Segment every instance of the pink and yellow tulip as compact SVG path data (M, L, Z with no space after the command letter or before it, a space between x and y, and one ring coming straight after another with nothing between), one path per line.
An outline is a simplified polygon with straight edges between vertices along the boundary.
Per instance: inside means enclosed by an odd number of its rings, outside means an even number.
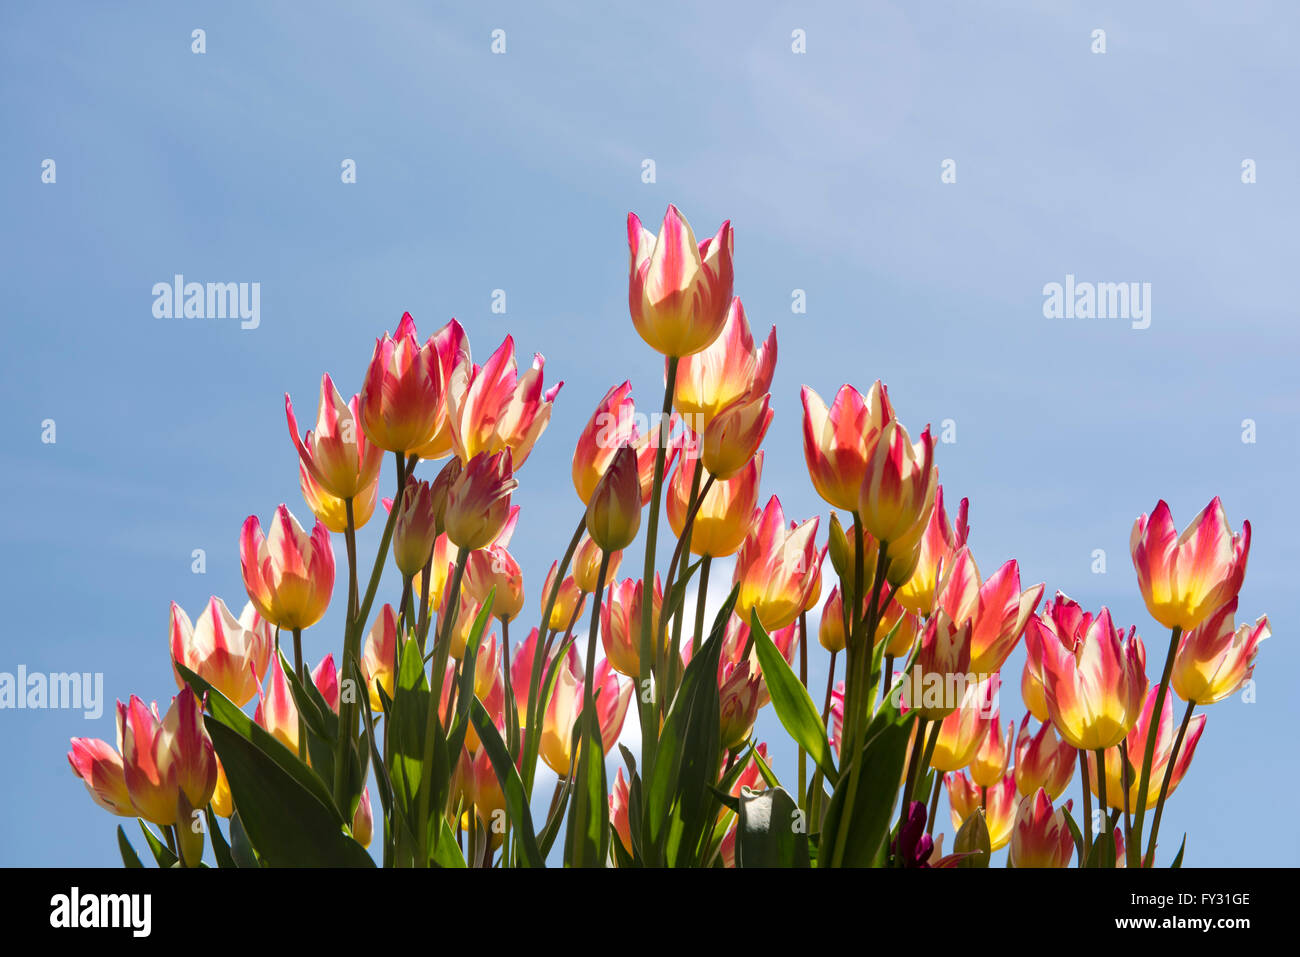
M738 553L732 584L740 585L734 612L747 623L752 612L756 612L765 629L770 632L783 628L795 621L806 606L813 586L813 568L820 569L815 539L818 517L787 527L779 499L773 495L761 513L755 513L750 529Z
M316 623L325 613L333 590L335 567L333 550L326 527L318 521L309 536L286 506L282 504L274 512L269 535L264 536L257 516L249 516L243 525L240 538L240 555L243 580L249 596L258 613L270 623L287 630L306 628Z
M235 618L222 600L213 596L194 625L184 610L176 602L171 603L170 646L172 658L202 678L241 708L256 695L258 684L265 671L273 649L274 639L269 623L260 617L251 602L247 603L239 619ZM177 671L175 676L179 689L186 685Z
M1040 787L1035 793L1023 797L1019 802L1011 835L1008 866L1015 868L1064 868L1069 866L1075 855L1075 843L1062 809L1053 809L1052 798ZM1067 812L1072 805L1068 801L1064 807Z
M445 391L441 359L432 339L423 346L418 343L415 324L409 313L404 313L395 333L378 339L366 374L358 402L361 426L370 442L384 450L403 453L412 452L431 442L438 433L446 418Z
M1253 625L1244 623L1238 627L1233 627L1238 601L1235 596L1192 630L1181 636L1171 678L1171 687L1184 700L1199 705L1205 705L1221 701L1234 693L1252 679L1259 643L1271 635L1268 616L1260 616Z
M323 491L336 498L345 500L363 495L375 482L380 472L383 450L369 442L359 424L358 395L345 402L327 373L322 378L316 427L300 438L297 421L289 394L284 394L287 424L302 465Z

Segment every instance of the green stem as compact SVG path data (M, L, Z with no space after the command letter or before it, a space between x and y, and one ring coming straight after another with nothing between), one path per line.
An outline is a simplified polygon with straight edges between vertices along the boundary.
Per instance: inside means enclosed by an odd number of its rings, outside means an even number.
M1144 866L1149 867L1153 864L1158 834L1164 807L1171 786L1173 773L1196 705L1194 701L1189 700L1164 774L1152 823L1152 829L1146 853ZM1154 731L1148 730L1149 737L1154 737ZM1145 803L1145 792L1139 798Z
M305 688L307 679L305 666L303 662L302 643L301 637L303 629L296 627L292 629L295 664L295 673L300 684ZM299 708L297 714L298 746L298 756L303 763L307 763L307 734L305 721Z
M1078 752L1082 789L1082 798L1084 813L1083 827L1081 828L1084 844L1082 859L1085 864L1090 857L1092 843L1093 829L1091 799L1091 791L1088 766L1085 751L1081 750Z
M669 577L667 585L669 592L675 582L675 575L682 555L686 555L688 564L695 516L703 499L700 486L704 469L702 461L697 459L688 500L687 518L681 535L675 547L672 561L669 568ZM673 634L670 656L661 637L657 635L656 654L664 656L659 669L665 676L664 701L670 701L679 679L680 657L680 644L684 615L684 601L679 603L673 617ZM661 622L658 630L664 631L667 623ZM708 485L712 486L712 476Z
M1095 752L1098 764L1097 773L1099 807L1103 815L1109 815L1109 808L1107 798L1107 779L1105 763L1105 748L1098 748ZM1108 825L1107 832L1099 837L1100 840L1113 842L1113 836ZM1104 860L1111 859L1114 854L1105 854L1100 857Z
M1173 626L1164 668L1152 712L1152 726L1149 730L1140 771L1138 793L1140 797L1135 810L1131 839L1126 850L1129 868L1141 867L1141 846L1147 795L1157 736L1156 732L1167 692L1182 630L1180 626Z
M540 742L540 727L545 705L540 701L542 680L545 663L549 655L549 638L543 650L541 637L551 631L550 620L558 594L581 539L585 526L585 511L557 568L555 577L545 601L532 663L528 692L526 721L524 730L524 750L522 768L522 777L525 790L531 799Z
M656 650L652 647L652 601L649 596L653 595L657 535L664 474L667 441L669 436L669 420L680 358L674 356L668 358L662 413L659 423L647 529L643 581L643 600L639 659L640 665L639 683L634 692L637 698L642 732L642 780L651 780L658 739L658 703L655 696L646 695L645 690L650 686L652 653Z
M806 689L808 684L807 623L806 610L800 614L799 639L800 644L799 653L799 674L800 684ZM807 752L801 744L798 750L798 789L797 794L801 799L806 792L807 780Z
M900 836L907 820L912 796L913 795L926 741L927 721L924 717L918 717L913 744L905 774L903 793L898 824L898 832ZM895 862L899 866L903 866L901 857Z

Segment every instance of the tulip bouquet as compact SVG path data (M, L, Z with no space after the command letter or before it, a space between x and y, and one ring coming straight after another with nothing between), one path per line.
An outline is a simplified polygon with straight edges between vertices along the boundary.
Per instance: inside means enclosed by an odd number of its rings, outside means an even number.
M832 513L789 522L776 495L761 503L759 489L777 347L775 330L757 347L733 282L733 231L728 222L702 243L672 206L656 236L629 215L629 308L636 331L665 361L665 392L658 417L638 415L627 381L606 392L577 440L571 467L579 521L540 592L540 622L512 646L510 630L526 612L522 570L511 554L518 475L548 424L561 383L546 389L541 355L521 376L510 337L480 366L455 319L422 343L410 315L377 342L358 395L348 399L323 375L315 425L302 434L289 396L284 403L304 500L316 518L310 533L285 505L245 521L238 542L248 601L238 616L214 596L195 620L171 605L170 662L179 689L165 715L135 696L117 706L118 744L74 738L68 761L95 801L113 814L138 818L150 853L161 866L200 866L208 840L218 866L544 866L788 866L981 867L1006 844L1010 866L1154 866L1162 812L1191 763L1206 721L1195 709L1224 699L1249 681L1268 619L1235 625L1251 530L1233 533L1217 498L1180 535L1164 502L1135 523L1130 549L1149 614L1171 632L1159 678L1148 678L1144 640L1059 593L1044 603L1044 584L1023 589L1014 559L984 578L971 552L966 498L950 520L928 426L914 442L879 380L864 393L845 384L828 404L809 386L802 390L802 438L810 480ZM324 616L341 569L346 612L340 649L309 669L301 636ZM753 729L768 703L798 752L791 774L780 781ZM1023 637L1028 658L1019 684L1028 714L1004 719L998 708L1002 666ZM377 516L385 452L394 472L378 554L362 564L356 531ZM810 612L830 668L819 706L808 681ZM541 760L558 776L546 814L531 814ZM945 856L935 820L940 790L947 789L954 837ZM714 560L735 557L729 588L710 580ZM639 754L616 744L629 719L640 725ZM391 558L402 585L379 603L380 582ZM713 619L704 612L709 588L728 594ZM1078 770L1083 816L1065 798ZM141 860L119 826L123 861ZM333 536L342 536L347 565L339 570ZM643 532L644 554L624 555Z

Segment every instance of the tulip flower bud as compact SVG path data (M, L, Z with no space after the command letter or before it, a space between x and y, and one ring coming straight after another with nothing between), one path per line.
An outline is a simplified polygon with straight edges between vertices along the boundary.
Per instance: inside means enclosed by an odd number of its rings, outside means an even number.
M307 628L318 621L327 609L333 589L335 568L333 551L327 529L318 521L309 536L284 504L276 509L268 537L264 536L257 516L249 516L241 529L240 558L244 584L257 611L264 619L283 629Z
M575 582L574 578L571 574L561 583L551 610L550 620L544 624L546 629L564 633L581 614L585 603L585 595ZM543 587L541 599L543 613L545 610L545 604L555 584L555 578L558 568L558 562L553 562Z
M173 602L171 608L170 649L173 660L197 674L241 708L256 694L257 682L264 673L271 654L274 640L269 624L256 612L252 602L247 603L239 619L235 619L223 601L214 596L205 607L195 627L182 607ZM174 672L179 689L187 687L178 672Z
M886 388L878 379L865 396L847 384L840 389L829 408L815 391L805 385L802 390L804 453L810 476L817 492L835 508L851 511L858 509L861 488L866 477L868 461L883 429L895 417Z
M730 222L724 222L715 237L698 244L690 225L674 206L669 206L658 236L643 228L640 219L631 213L627 219L630 260L629 305L634 326L650 347L667 356L683 357L700 352L716 340L725 326L732 297L733 271L732 261L733 237Z
M1259 643L1271 635L1268 616L1259 617L1253 626L1246 624L1234 628L1234 617L1238 603L1235 596L1194 629L1183 634L1180 640L1171 683L1172 688L1184 700L1202 705L1218 702L1233 694L1252 678Z
M342 534L347 530L348 523L346 501L329 494L311 475L305 466L300 461L299 468L300 488L305 502L317 518L329 531ZM352 522L355 529L363 528L371 518L378 500L379 477L377 473L375 479L354 497Z
M831 513L828 550L836 574L852 588L855 583L856 525L850 525L847 530L843 528L837 514ZM874 578L879 551L879 544L869 533L863 531L863 576L864 588L869 588Z
M459 478L463 470L463 466L458 458L453 457L442 468L431 484L430 493L430 503L434 524L439 534L444 534L446 529L446 513L449 493L451 488Z
M392 534L392 549L395 562L405 577L412 576L423 569L430 556L437 533L433 505L433 492L429 483L409 477L405 484Z
M809 576L820 566L815 540L818 521L816 517L787 529L779 498L773 495L765 508L755 514L748 534L738 554L732 583L740 585L734 610L743 622L748 622L752 612L756 611L764 627L770 632L786 627L798 618L805 607L812 584Z
M112 746L100 739L73 738L67 757L74 773L82 780L92 799L101 807L116 815L132 817L136 814L124 776L122 758Z
M1008 776L988 789L983 811L990 840L991 851L997 851L1010 841L1018 804L1013 778ZM949 773L944 776L944 782L947 787L953 827L958 830L966 819L981 811L981 790L965 773Z
M1012 737L1013 729L1009 727L1005 740L1002 735L999 715L995 711L989 726L970 766L971 777L978 786L991 787L1009 773L1011 760L1014 750Z
M1149 517L1144 514L1137 519L1132 530L1130 547L1140 589L1151 616L1167 628L1180 627L1184 632L1195 628L1213 612L1236 596L1244 579L1251 538L1250 522L1243 522L1241 533L1233 535L1219 497L1215 497L1181 534L1177 533L1169 507L1161 499Z
M604 553L588 534L584 533L572 561L573 579L582 592L590 594L596 591L600 565ZM608 568L606 573L607 581L613 580L621 563L622 551L609 552Z
M724 750L737 749L748 739L761 705L762 678L755 661L745 658L738 664L728 662L722 666L719 691L721 744Z
M845 649L846 641L843 613L843 605L838 586L832 588L823 607L818 631L819 642L828 652L837 653Z
M623 446L615 455L609 467L594 491L586 512L586 528L592 540L606 552L615 552L627 547L634 541L640 525L642 504L636 454L629 446Z
M629 786L621 767L617 771L615 782L608 799L609 803L609 813L611 829L629 855L633 854L629 813L630 801Z
M1077 762L1077 751L1066 742L1059 740L1050 722L1043 723L1037 733L1031 737L1028 732L1029 715L1025 715L1020 726L1016 747L1014 775L1018 790L1022 795L1031 796L1041 787L1053 801L1061 796L1072 779Z
M395 695L398 614L390 604L384 604L381 609L366 638L361 664L368 688L371 711L382 711L383 705L379 692L380 687L391 702Z
M480 606L486 601L489 593L494 595L491 613L496 619L509 621L517 617L524 604L523 572L513 556L502 545L489 545L470 554L467 561L463 584L464 591Z
M445 520L447 538L462 549L470 551L486 546L500 533L510 514L510 495L518 484L513 476L511 453L508 449L494 454L480 453L472 458L451 484L447 496Z
M304 438L299 437L298 426L289 395L285 394L286 417L291 437L299 454L301 464L326 493L341 500L360 495L378 478L384 450L368 441L357 423L359 396L345 403L327 373L322 378L318 416L315 431L308 430Z
M444 421L445 411L442 362L433 339L421 347L416 337L415 323L409 313L404 313L395 334L378 339L358 400L360 422L369 440L382 449L405 453L411 452L430 442L436 436Z
M730 478L750 462L758 451L774 414L769 407L770 395L765 394L753 400L741 400L725 408L715 416L703 433L701 441L701 459L708 472L720 479Z
M373 837L373 817L368 788L362 791L352 822L352 834L354 839L364 847L369 847Z
M1052 808L1052 798L1040 787L1033 795L1025 796L1019 803L1010 840L1008 866L1015 868L1064 868L1069 866L1075 855L1075 843L1062 810ZM1065 809L1070 810L1073 802L1066 802Z
M602 605L600 636L607 659L616 671L633 678L639 678L639 663L643 592L643 582L639 579L627 579L610 587L607 601ZM656 573L655 588L652 598L651 634L658 634L659 620L663 597L661 583Z
M885 424L871 451L856 507L867 530L878 540L888 542L900 539L922 518L926 502L930 500L930 486L937 482L937 470L932 465L934 444L928 425L916 443L912 443L905 427L894 420Z

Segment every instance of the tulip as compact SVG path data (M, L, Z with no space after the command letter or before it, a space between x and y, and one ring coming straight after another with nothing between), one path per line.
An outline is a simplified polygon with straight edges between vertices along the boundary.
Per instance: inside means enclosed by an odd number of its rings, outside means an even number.
M636 451L638 474L640 480L643 504L648 504L652 490L654 466L661 436L661 426L657 425L644 434L640 431L628 381L607 391L586 425L575 448L572 464L572 476L575 488L584 505L588 503L594 490L619 448L629 444ZM664 475L668 474L679 450L680 442L671 440L665 449ZM675 416L669 424L670 434L676 422Z
M585 531L572 560L573 579L583 593L594 593L597 589L599 571L604 552L591 538ZM606 572L607 580L613 580L620 565L623 551L609 552L608 565Z
M1157 729L1150 776L1147 789L1145 809L1155 808L1161 786L1172 755L1176 729L1174 724L1171 698L1167 694L1163 702L1160 720ZM1128 753L1134 772L1128 775L1128 807L1136 810L1142 801L1139 763L1145 754L1158 688L1152 687L1146 696L1141 715L1125 738ZM1166 798L1172 795L1187 772L1204 729L1205 715L1198 715L1190 719L1175 762ZM1116 747L1105 751L1106 797L1108 806L1117 809L1125 807L1123 775L1124 771L1120 750ZM1098 793L1098 771L1095 753L1087 756L1089 764L1089 783L1094 795Z
M510 496L518 484L513 475L511 453L508 449L492 454L481 452L471 458L451 484L447 494L446 515L446 533L451 542L467 552L486 546L501 532L510 514Z
M642 502L636 455L630 446L623 446L616 454L596 487L588 504L585 521L588 534L595 543L606 552L614 552L626 548L633 542L640 527Z
M290 751L297 755L299 746L298 729L298 711L278 656L272 663L268 685L259 690L259 698L253 720L273 736Z
M318 484L300 461L299 466L300 486L304 500L316 517L332 532L343 533L347 530L347 510L345 500L332 496ZM379 480L377 475L373 482L353 498L353 526L357 529L364 527L372 515L378 499Z
M517 562L505 547L498 545L491 545L469 554L463 581L463 591L479 605L485 603L490 592L493 597L491 614L499 620L510 621L517 617L522 609L524 601L523 572Z
M922 543L932 513L938 482L930 482L926 487L924 500L916 513L917 517L907 529L886 544L887 565L884 579L895 589L904 585L911 579L919 563Z
M669 357L682 357L701 352L719 337L727 321L733 286L733 234L730 222L724 222L714 237L698 244L691 227L674 206L669 206L657 237L644 228L636 215L628 214L628 236L630 257L629 304L632 321L639 334L653 349Z
M430 567L431 572L427 589L427 600L431 612L439 612L456 556L456 548L443 533L435 539ZM426 593L423 570L413 575L411 587L417 610L419 606L419 596Z
M1041 679L1050 719L1063 738L1075 748L1092 751L1117 745L1139 717L1148 686L1145 670L1145 647L1132 628L1126 641L1112 623L1109 611L1105 607L1095 619L1070 614L1045 617L1031 616L1026 642L1037 646L1032 653L1041 663ZM1067 622L1075 622L1078 630L1061 634L1053 629ZM1058 592L1057 604L1070 601Z
M985 821L989 833L991 851L997 851L1010 842L1018 804L1013 777L1008 776L987 790L987 799L984 805ZM981 789L964 773L950 773L943 776L948 792L953 828L958 829L965 820L981 808Z
M821 613L818 631L818 639L822 647L834 654L844 650L846 643L842 599L837 585L830 592Z
M585 605L585 595L576 583L574 578L571 574L562 581L551 609L550 619L544 626L549 630L565 633L580 616ZM558 569L558 561L553 563L544 584L542 594L542 611L545 612L545 603L555 585L555 579Z
M868 460L879 437L887 423L893 420L894 413L888 398L887 388L877 379L865 397L849 385L842 386L829 408L814 390L804 385L801 394L803 405L803 443L806 462L815 490L833 507L849 511L858 510L860 494L867 472Z
M1052 798L1040 787L1034 794L1025 797L1019 802L1011 835L1008 866L1015 868L1064 868L1069 866L1074 857L1075 843L1064 814L1072 807L1072 802L1067 802L1064 810L1053 809Z
M611 829L629 856L633 853L629 812L630 802L629 787L621 766L617 771L614 785L609 796L609 813Z
M499 845L502 839L506 801L497 776L486 751L480 750L471 756L470 752L463 750L460 763L467 803L475 809L476 814L490 838L493 847Z
M1010 762L1014 753L1013 728L1008 727L1006 739L1002 738L999 714L994 710L986 733L970 765L970 773L974 782L981 787L992 787L1010 772Z
M1200 705L1215 703L1233 694L1252 678L1259 643L1271 635L1268 616L1259 617L1253 626L1245 623L1234 629L1234 618L1238 599L1234 597L1194 629L1181 636L1171 682L1173 689L1183 700Z
M1000 677L993 675L981 682L966 685L961 692L960 705L943 718L931 759L931 765L938 770L948 772L959 771L969 766L975 759L993 728L993 722L997 713L996 700L1000 685Z
M571 771L573 729L581 711L584 694L584 679L581 666L575 657L564 660L559 667L555 687L545 713L538 751L549 767L559 775L567 777ZM608 753L620 734L631 697L633 682L620 680L607 661L602 660L596 667L594 676L597 714L603 752Z
M207 807L215 789L217 772L215 751L203 725L201 702L187 686L175 697L165 717L159 720L156 708L146 707L142 700L133 695L128 706L118 702L117 719L124 780L133 807L138 815L160 826L176 824L193 809Z
M132 817L136 814L125 779L122 757L111 745L101 739L81 738L71 738L71 748L67 756L74 774L82 780L89 794L96 804L116 815Z
M606 656L614 670L629 677L638 678L642 615L643 583L641 579L627 579L610 587L607 601L602 605L600 635ZM661 583L657 574L652 598L651 633L658 634L663 596Z
M358 396L345 403L327 373L322 377L320 398L315 431L309 429L303 438L299 437L297 421L289 394L285 394L286 417L291 437L299 454L301 464L324 491L335 498L346 500L361 495L378 477L382 461L382 449L370 443L358 425Z
M1041 599L1045 586L1041 583L1021 593L1018 564L1014 559L1006 562L988 580L981 583L978 568L968 548L964 547L956 552L940 586L939 603L955 621L972 621L971 670L980 674L999 671L1019 640Z
M432 340L421 347L417 340L415 323L409 313L404 313L395 334L377 340L358 401L361 425L369 440L382 449L404 453L412 452L433 440L442 426L446 412L444 402L445 385L440 357Z
M468 338L460 324L453 318L429 339L429 343L437 354L441 371L441 379L448 393L456 383L463 389L463 384L468 382L472 363ZM422 460L436 460L449 456L454 450L450 416L443 416L438 429L431 440L412 451ZM450 395L445 399L450 404Z
M709 473L720 479L730 478L743 469L756 455L766 434L774 414L770 407L770 395L764 394L751 400L740 400L725 408L712 419L701 438L701 460Z
M839 755L843 728L844 706L844 681L839 681L832 691L831 699L829 736L830 742L838 758Z
M738 473L727 479L714 481L703 496L692 523L690 550L692 554L724 557L735 553L743 544L756 508L764 455L760 450ZM666 508L670 526L679 538L684 534L695 464L698 460L698 449L688 445L683 451L680 464L665 487Z
M507 337L482 367L469 364L458 365L453 369L447 393L447 411L454 451L464 464L482 453L494 454L509 448L515 470L521 468L550 419L554 400L564 382L543 393L544 357L536 353L531 369L518 377L513 338Z
M316 623L325 613L332 593L335 569L333 549L325 526L318 520L309 536L284 504L275 510L269 536L264 537L257 516L249 516L241 528L240 547L241 570L246 589L258 613L266 620L283 629L303 629Z
M398 642L398 614L390 604L383 604L367 635L361 662L362 672L366 679L371 711L383 711L382 697L379 692L381 688L391 702L395 696L397 663L396 658Z
M816 532L818 521L816 517L787 529L779 498L773 496L761 513L755 512L751 527L738 553L733 583L739 585L735 608L742 621L748 622L752 612L756 612L765 629L770 632L783 628L796 620L805 607L812 588L811 571L817 563Z
M766 340L757 350L739 297L732 299L721 334L703 351L681 358L675 382L673 407L689 421L696 432L703 433L717 414L739 400L760 396L770 389L777 354L776 331L774 326Z
M173 601L171 605L170 646L172 658L203 679L241 708L255 696L258 682L266 669L275 642L269 624L259 616L251 601L246 604L239 619L235 619L221 598L212 597L194 626L184 610ZM178 689L187 685L174 669Z
M1072 779L1077 762L1077 750L1058 738L1050 722L1044 722L1032 738L1028 731L1029 716L1025 715L1020 726L1016 744L1014 776L1018 790L1023 795L1030 796L1040 789L1045 790L1053 801L1062 795Z
M364 847L369 847L373 837L373 817L368 788L362 791L358 804L353 816L352 827L352 835L355 840Z
M417 480L413 476L407 478L394 524L392 539L393 558L403 576L410 577L423 569L430 556L438 532L436 528L432 487L428 482Z
M211 809L217 816L229 819L234 813L233 799L228 780L219 759L218 758L216 785L210 803Z
M1236 596L1244 579L1250 543L1251 530L1249 521L1243 522L1241 533L1233 535L1219 497L1215 497L1179 536L1169 508L1162 499L1150 515L1142 515L1135 522L1129 543L1140 589L1150 614L1164 626L1187 631L1197 626L1213 612Z
M1026 661L1022 671L1021 686L1021 695L1027 709L1033 717L1042 722L1050 723L1050 718L1041 677L1042 669L1039 647L1026 641Z
M526 728L529 709L530 684L534 660L538 650L539 638L538 629L533 628L526 640L518 645L511 657L510 680L521 724ZM575 645L569 644L562 667L576 674L580 674L582 668ZM551 648L545 666L549 667L558 652L558 648Z
M905 428L895 419L885 423L871 450L856 505L864 526L877 540L888 542L901 537L917 522L927 517L924 512L926 502L937 479L937 470L933 466L933 439L927 426L918 441L913 445Z
M761 705L762 678L755 659L746 658L738 664L726 663L723 667L719 688L721 744L724 750L737 750L748 739Z
M969 532L967 523L968 499L962 498L958 511L955 530L950 524L944 506L942 484L936 488L934 505L921 540L917 563L910 578L894 592L897 602L910 612L926 617L932 614L936 605L936 590L944 572L958 549L965 545Z
M311 675L313 682L331 709L335 712L339 711L340 691L337 672L332 653L327 655L313 671Z
M911 676L899 686L903 693L901 704L927 720L945 719L960 706L965 710L968 705L956 691L957 686L966 687L965 675L970 671L970 622L959 625L942 612L931 618L920 638L920 644L913 662Z

